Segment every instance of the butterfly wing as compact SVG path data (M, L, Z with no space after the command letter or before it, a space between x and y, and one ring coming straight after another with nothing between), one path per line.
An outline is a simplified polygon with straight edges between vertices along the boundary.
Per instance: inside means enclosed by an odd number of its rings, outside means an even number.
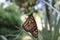
M36 38L38 38L38 31L37 27L35 27L31 29L31 34Z
M38 31L36 22L33 16L29 16L25 22L24 21L23 27L25 30L26 31L30 32L36 39L38 36Z
M31 31L29 30L33 27L29 18L26 18L28 19L24 22L23 27L25 30L26 31Z

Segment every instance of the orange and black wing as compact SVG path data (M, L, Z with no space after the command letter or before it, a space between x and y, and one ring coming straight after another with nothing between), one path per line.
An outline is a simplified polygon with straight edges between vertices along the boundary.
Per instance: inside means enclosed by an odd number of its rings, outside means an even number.
M38 36L38 31L36 22L33 16L28 16L27 20L23 23L23 27L25 30L26 31L30 32L36 39Z
M32 26L31 21L28 17L27 20L24 22L23 27L25 30L26 31L30 32L31 28L32 30L33 24Z
M38 36L38 31L37 27L35 27L31 29L31 33L36 39Z

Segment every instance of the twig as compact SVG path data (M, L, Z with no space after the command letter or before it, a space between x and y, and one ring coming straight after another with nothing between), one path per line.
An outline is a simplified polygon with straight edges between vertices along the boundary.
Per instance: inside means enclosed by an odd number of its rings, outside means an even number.
M50 7L59 14L60 12L47 2L43 0L42 1Z
M3 40L7 40L7 38L5 36L1 35L0 36Z

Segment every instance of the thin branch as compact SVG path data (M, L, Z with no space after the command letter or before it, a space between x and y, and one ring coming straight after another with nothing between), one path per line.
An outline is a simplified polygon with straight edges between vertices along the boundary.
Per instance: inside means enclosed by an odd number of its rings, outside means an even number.
M42 1L49 6L55 11L59 14L60 12L47 2L43 0Z
M7 38L5 36L1 35L0 36L3 40L7 40Z

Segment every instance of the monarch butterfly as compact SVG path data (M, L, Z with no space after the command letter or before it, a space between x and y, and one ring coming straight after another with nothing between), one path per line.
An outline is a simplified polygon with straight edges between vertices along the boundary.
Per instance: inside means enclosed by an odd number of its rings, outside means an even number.
M24 22L22 27L23 27L25 31L30 32L33 36L33 37L37 38L38 36L38 31L36 22L33 16L33 14L32 12L29 16L28 14L28 17L25 22Z

